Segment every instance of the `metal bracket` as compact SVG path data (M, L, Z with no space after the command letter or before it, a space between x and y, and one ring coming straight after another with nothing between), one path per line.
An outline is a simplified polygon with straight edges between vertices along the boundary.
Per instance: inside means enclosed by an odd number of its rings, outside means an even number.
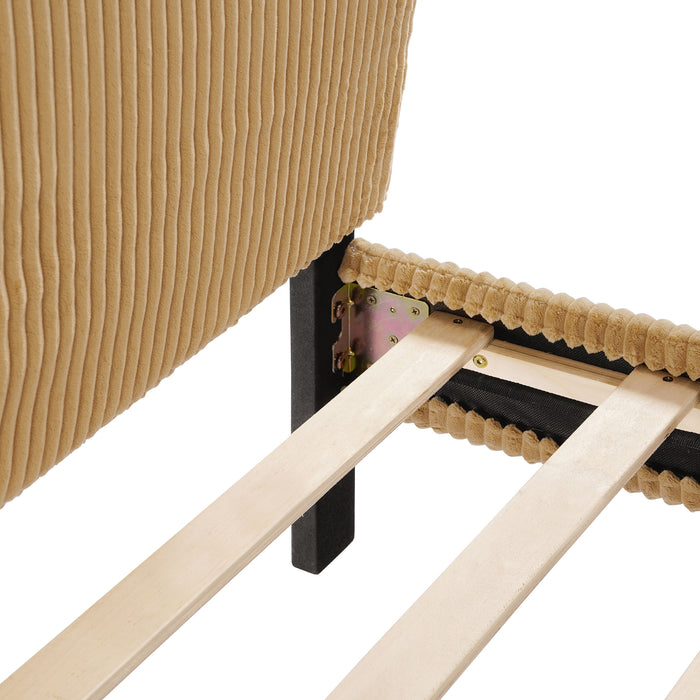
M346 284L337 291L332 300L331 310L333 323L341 322L341 328L338 340L333 346L333 371L345 374L361 373L375 362L412 330L429 316L429 307L425 302L372 288L365 289L356 284Z

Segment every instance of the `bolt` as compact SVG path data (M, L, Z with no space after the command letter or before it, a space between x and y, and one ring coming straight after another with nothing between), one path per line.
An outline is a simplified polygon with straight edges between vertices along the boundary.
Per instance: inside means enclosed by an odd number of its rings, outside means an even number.
M343 372L347 374L355 371L357 364L357 358L355 354L351 348L350 348L345 359L343 367Z
M675 379L671 376L664 376L663 379L664 382L673 382L674 380Z
M459 325L463 324L463 319L459 318L455 318L453 321L454 324L458 324Z
M334 308L334 312L335 318L340 319L345 315L346 308L344 302L337 302Z
M338 353L335 357L335 370L348 374L355 371L357 364L357 357L351 348L346 352Z
M376 297L371 295L369 296L368 296L366 300L369 305L376 305L377 301Z
M417 307L411 307L411 314L414 316L419 316L420 314L421 313L419 308Z
M479 354L475 356L474 355L473 362L478 368L485 368L488 364L486 357L480 354Z
M390 313L395 314L397 312L396 308L392 306L391 308L390 306Z
M397 344L399 339L396 335L392 334L387 337L389 344L393 345Z

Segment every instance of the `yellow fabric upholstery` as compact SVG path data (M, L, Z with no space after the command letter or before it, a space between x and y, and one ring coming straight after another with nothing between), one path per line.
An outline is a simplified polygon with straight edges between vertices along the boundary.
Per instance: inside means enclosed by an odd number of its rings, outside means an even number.
M414 0L366 0L324 3L203 0L109 0L53 2L0 0L0 501L0 505L19 492L335 242L380 209L387 190Z
M432 303L443 303L452 310L461 310L471 317L480 317L490 323L501 321L508 329L521 328L530 335L543 334L551 343L562 339L571 349L582 345L589 353L604 352L609 360L623 359L633 366L644 364L653 371L664 370L675 376L686 374L693 380L700 379L700 332L687 325L675 325L667 320L656 320L645 314L635 314L626 309L614 309L606 304L595 304L585 298L575 299L565 294L555 294L545 289L535 289L529 285L458 267L453 263L440 263L433 259L424 259L360 239L355 239L347 249L340 271L342 281L409 295L418 299L425 298Z

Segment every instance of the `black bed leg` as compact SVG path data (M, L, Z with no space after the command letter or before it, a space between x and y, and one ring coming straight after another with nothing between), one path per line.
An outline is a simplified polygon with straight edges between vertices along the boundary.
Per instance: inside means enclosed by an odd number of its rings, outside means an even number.
M332 371L332 346L339 334L338 328L331 323L331 299L342 284L337 273L346 248L353 237L351 233L290 281L292 431L297 428L339 393L350 380ZM313 574L319 573L351 543L354 537L355 470L348 474L292 525L292 565Z

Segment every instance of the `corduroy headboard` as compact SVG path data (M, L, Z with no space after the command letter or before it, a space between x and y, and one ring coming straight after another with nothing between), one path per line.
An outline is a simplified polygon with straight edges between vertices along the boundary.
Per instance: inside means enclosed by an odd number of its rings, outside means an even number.
M368 0L324 3L194 0L23 2L0 1L0 501L3 505L320 254L381 208L388 184L414 0Z

